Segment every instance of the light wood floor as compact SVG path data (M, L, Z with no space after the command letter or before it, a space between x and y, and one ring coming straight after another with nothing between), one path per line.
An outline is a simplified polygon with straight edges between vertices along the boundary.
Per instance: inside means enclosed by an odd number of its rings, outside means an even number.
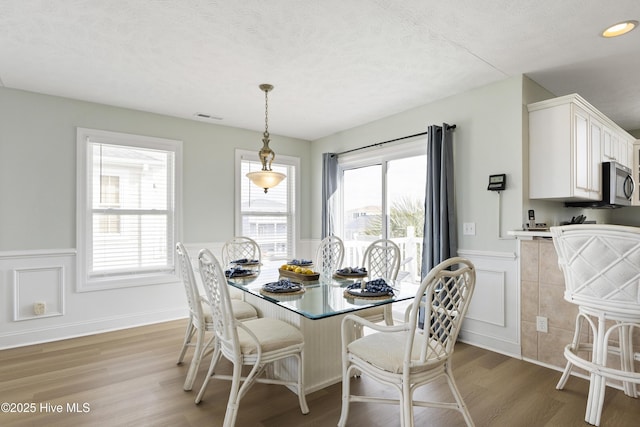
M0 351L0 402L12 402L30 410L27 404L35 403L35 413L0 413L0 426L220 426L223 419L229 388L227 381L215 381L210 384L203 402L199 406L192 403L209 363L203 363L192 393L181 390L188 364L177 366L176 362L186 320L166 323L33 346ZM536 365L460 343L455 351L454 370L456 380L477 426L583 426L588 384L584 379L571 378L565 391L554 390L560 373ZM310 412L307 416L300 414L296 395L280 386L256 384L242 401L237 426L335 426L339 418L341 385L337 384L307 396ZM640 400L629 398L620 391L607 388L602 426L640 426ZM351 406L348 426L386 427L399 425L398 410L393 406L356 403ZM416 426L460 426L463 420L457 412L437 409L416 408ZM386 390L363 377L354 380L353 389L392 395L394 390ZM444 400L451 399L444 383L422 388L417 393ZM62 413L53 412L56 405L62 405ZM75 403L78 413L68 412Z

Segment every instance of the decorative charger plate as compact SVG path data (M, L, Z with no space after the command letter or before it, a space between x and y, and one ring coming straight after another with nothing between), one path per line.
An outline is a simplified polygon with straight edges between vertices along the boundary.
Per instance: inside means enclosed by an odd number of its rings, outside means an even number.
M361 297L366 298L390 298L394 296L394 291L392 287L388 285L384 279L379 278L366 282L357 282L348 286L345 292L345 296Z
M386 291L371 292L361 288L355 288L353 289L347 289L346 292L350 295L357 297L363 297L367 298L376 297L386 297L390 298L394 296Z
M313 265L313 263L311 260L297 259L293 259L286 264L291 265L298 267L307 267Z
M258 265L260 264L259 260L252 260L244 258L245 259L240 259L232 261L230 262L237 265L249 266L253 266Z
M281 280L282 281L268 283L262 286L262 291L272 293L285 293L293 293L302 291L304 289L300 283Z
M350 278L359 278L366 277L367 273L366 269L362 268L354 268L348 267L342 269L336 270L335 275L339 277Z
M228 278L238 278L254 276L256 275L256 271L252 270L242 269L233 269L229 270L225 270L225 276Z

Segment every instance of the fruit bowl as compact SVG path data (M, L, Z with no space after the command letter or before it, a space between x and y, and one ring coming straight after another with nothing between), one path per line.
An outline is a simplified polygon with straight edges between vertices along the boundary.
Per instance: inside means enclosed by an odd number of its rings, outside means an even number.
M318 280L320 275L320 274L310 269L304 267L300 267L288 265L284 265L278 269L281 276L283 276L298 279L296 280L309 281Z

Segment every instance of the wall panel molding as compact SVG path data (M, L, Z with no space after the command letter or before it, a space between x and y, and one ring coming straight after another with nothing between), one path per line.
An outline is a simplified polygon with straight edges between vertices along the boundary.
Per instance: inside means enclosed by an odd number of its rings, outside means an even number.
M65 268L63 264L54 266L47 266L13 269L13 320L18 321L64 315L65 303ZM42 312L36 313L35 303L42 306Z
M520 288L518 278L517 255L512 252L504 252L468 250L460 249L457 254L468 259L476 266L476 286L469 309L460 333L461 341L498 352L520 358L521 353L520 338Z

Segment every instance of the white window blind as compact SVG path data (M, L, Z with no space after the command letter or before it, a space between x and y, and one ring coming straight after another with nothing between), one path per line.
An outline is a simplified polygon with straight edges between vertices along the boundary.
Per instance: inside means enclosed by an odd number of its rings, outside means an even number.
M167 281L175 272L174 260L177 224L176 167L180 157L180 142L174 141L97 131L83 130L81 137L79 132L79 151L84 148L84 174L78 179L84 181L84 197L79 197L79 212L83 212L82 230L79 226L79 256L82 272L80 286L82 290L157 283Z
M293 258L295 253L296 219L296 164L278 163L272 164L272 170L286 174L286 178L277 186L268 190L265 194L263 189L256 186L246 177L246 173L261 170L261 165L255 153L240 156L239 173L238 179L240 191L239 210L236 215L237 220L236 233L253 239L259 244L264 258L274 260Z

